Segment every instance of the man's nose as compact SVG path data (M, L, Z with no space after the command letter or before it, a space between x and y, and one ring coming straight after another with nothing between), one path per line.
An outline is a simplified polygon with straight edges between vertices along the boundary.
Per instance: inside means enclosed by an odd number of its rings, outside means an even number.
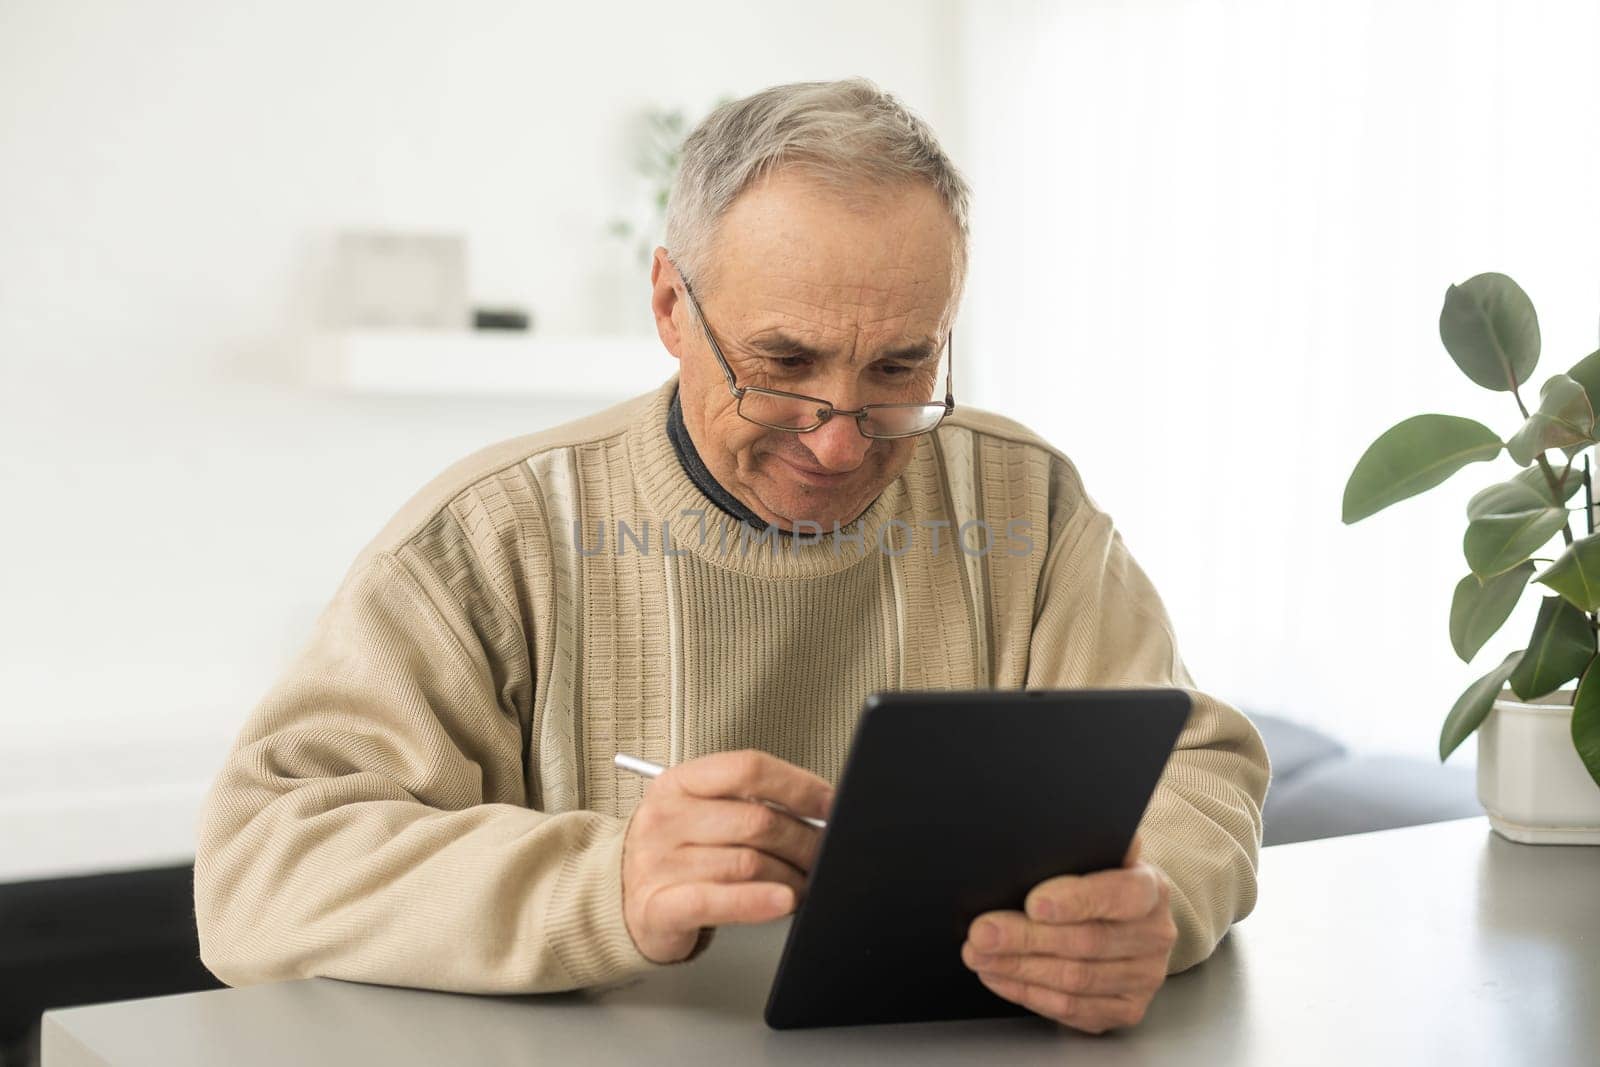
M800 440L811 453L819 467L830 473L838 473L852 470L859 467L873 442L858 431L856 418L844 415L836 415L815 430L798 436Z

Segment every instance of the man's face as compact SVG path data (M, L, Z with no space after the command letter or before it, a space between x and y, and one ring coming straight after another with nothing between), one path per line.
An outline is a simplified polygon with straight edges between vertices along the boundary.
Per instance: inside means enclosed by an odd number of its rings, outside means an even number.
M703 278L691 278L702 309L739 386L756 386L815 396L848 410L872 403L929 401L942 386L940 359L952 308L957 230L936 191L921 183L841 195L795 172L780 172L747 190L723 217ZM762 520L788 530L804 519L828 532L855 519L909 464L917 439L875 440L861 436L855 419L838 415L814 431L798 435L765 428L743 419L663 248L657 250L652 272L654 310L663 342L680 358L680 394L686 427L712 476Z

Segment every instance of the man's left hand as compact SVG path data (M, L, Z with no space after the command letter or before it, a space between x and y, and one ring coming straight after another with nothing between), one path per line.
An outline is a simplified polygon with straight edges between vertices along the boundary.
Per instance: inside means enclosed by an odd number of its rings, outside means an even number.
M1092 1033L1138 1024L1165 978L1168 957L1176 938L1166 877L1155 867L1139 860L1140 840L1136 835L1121 868L1077 876L1062 876L1042 882L1027 895L1024 911L988 912L973 920L962 948L962 960L997 995L1065 1025Z

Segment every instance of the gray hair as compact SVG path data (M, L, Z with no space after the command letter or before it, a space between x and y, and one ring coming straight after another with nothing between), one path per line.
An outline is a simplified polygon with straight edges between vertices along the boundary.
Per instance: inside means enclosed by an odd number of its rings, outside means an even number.
M862 77L829 82L804 82L781 85L720 105L687 137L667 208L665 240L675 265L698 284L704 275L709 249L721 218L747 188L780 167L797 166L825 183L844 189L922 181L932 186L946 205L959 234L954 272L955 292L961 291L967 259L970 190L965 180L945 154L929 126L893 96Z

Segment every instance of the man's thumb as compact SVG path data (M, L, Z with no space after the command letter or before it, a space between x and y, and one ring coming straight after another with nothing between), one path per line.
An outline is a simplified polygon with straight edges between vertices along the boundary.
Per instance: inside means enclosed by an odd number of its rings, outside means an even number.
M1139 861L1142 849L1142 840L1139 834L1136 832L1131 842L1123 863L1123 868L1130 868L1136 865Z

